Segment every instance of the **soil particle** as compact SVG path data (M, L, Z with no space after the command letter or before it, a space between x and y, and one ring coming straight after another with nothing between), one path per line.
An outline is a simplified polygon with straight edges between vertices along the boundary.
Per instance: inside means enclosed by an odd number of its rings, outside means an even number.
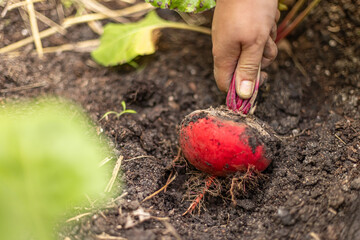
M290 213L289 210L283 207L280 207L277 211L277 215L281 221L282 224L286 226L290 226L295 224L296 221Z
M360 196L357 196L355 201L354 201L349 209L348 215L346 221L348 223L341 233L341 238L347 240L356 240L360 239Z
M331 208L332 206L335 210L337 209L344 203L345 199L344 195L341 189L337 187L335 188L333 188L332 191L329 192L327 198L328 196L328 203Z
M156 148L157 147L155 141L155 140L157 136L157 131L154 129L150 130L146 130L142 133L140 137L142 148L147 151L150 152Z
M312 186L318 183L319 180L318 177L314 176L306 176L303 183L305 186Z
M351 189L358 190L360 190L360 177L357 178L352 181L350 187L351 185Z
M240 199L242 200L237 200L237 206L238 206L244 209L244 210L251 211L255 209L256 207L256 206L255 202L250 199Z
M138 229L133 229L129 231L129 235L128 239L131 240L155 240L157 238L153 231L149 230L144 230L140 229L136 228Z

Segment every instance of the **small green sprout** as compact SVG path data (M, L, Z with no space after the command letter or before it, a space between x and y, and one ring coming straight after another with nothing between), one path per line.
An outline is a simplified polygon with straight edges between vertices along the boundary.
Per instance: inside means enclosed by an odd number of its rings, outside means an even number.
M67 9L68 9L73 5L73 1L71 0L61 0L62 5Z
M133 114L138 113L134 110L130 109L126 109L126 105L125 101L123 101L121 102L123 110L120 112L110 111L106 112L103 116L99 121L100 121L106 117L111 114L115 114L117 118L118 118L124 114L126 113L130 113Z

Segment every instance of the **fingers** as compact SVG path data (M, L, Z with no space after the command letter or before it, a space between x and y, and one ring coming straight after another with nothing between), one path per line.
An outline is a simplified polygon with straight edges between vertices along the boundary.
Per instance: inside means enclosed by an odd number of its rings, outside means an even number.
M277 22L279 21L280 17L280 12L281 11L277 10L275 20L275 22L272 28L270 33L270 37L275 41L277 34Z
M273 41L275 41L277 36L277 27L276 23L275 23L272 28L270 33L270 37L271 37Z
M263 56L261 63L262 68L265 68L271 64L275 59L277 55L278 51L277 45L276 44L273 39L269 37L265 45Z
M276 14L275 19L276 23L279 21L281 14L279 9L278 8Z
M276 35L276 27L273 27L280 16L277 12L277 1L273 0L218 0L213 19L212 30L213 53L214 61L214 73L216 82L220 91L228 91L229 86L235 70L236 82L236 91L239 96L244 99L250 98L254 88L254 84L257 77L259 66L263 58L264 50L270 35L275 39ZM270 50L265 50L270 53L265 54L264 58L267 65L273 60L272 44L268 43Z
M224 56L213 54L214 58L214 75L216 82L217 85L220 91L227 92L229 88L233 73L237 63L238 56L237 56L232 59L230 59Z
M214 73L217 85L220 90L226 92L229 87L235 67L236 67L236 91L239 96L244 99L247 99L251 97L253 90L255 81L257 77L259 64L264 68L270 65L276 57L278 52L277 46L272 37L276 38L276 35L268 38L265 44L259 43L255 43L248 47L246 45L243 49L230 47L226 50L222 49L227 47L223 44L220 49L218 46L213 48L214 64ZM267 75L263 74L262 76L263 80ZM241 52L240 59L237 58ZM276 33L276 26L273 31ZM227 53L227 55L223 55L223 53Z
M243 48L240 56L236 70L236 91L240 98L247 99L251 97L254 88L254 84L257 77L259 66L262 59L264 47L266 42L258 42L255 44L253 44L248 47Z
M265 82L266 82L268 78L268 74L267 73L262 71L260 74L260 81L259 85L261 85Z
M214 75L218 88L222 91L227 92L240 54L241 48L240 42L237 38L239 34L236 33L239 31L234 31L234 25L229 23L229 15L231 15L230 20L238 22L240 20L233 20L238 15L237 11L233 12L234 8L229 1L225 0L226 1L219 1L216 6L213 19L212 30L212 38L213 46L212 50L214 62Z

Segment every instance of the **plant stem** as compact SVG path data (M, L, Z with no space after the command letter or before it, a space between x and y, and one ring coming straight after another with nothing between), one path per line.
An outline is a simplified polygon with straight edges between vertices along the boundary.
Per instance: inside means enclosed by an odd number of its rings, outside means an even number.
M174 22L167 22L160 27L163 28L172 28L181 29L190 30L206 34L211 35L211 29L204 27L194 25L190 25L182 23Z
M313 0L310 5L296 17L294 21L286 27L283 31L279 32L275 42L279 42L280 40L284 38L300 23L310 12L321 0Z
M290 11L285 17L278 27L278 31L277 29L278 34L280 34L293 18L295 15L299 10L305 2L305 0L300 0L298 1L297 1L293 8Z

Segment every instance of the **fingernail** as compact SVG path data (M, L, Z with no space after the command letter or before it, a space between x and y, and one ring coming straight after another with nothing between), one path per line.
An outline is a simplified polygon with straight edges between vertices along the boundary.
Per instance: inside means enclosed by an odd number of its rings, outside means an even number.
M248 80L242 80L240 83L239 89L239 93L238 93L241 98L247 99L251 97L253 89L253 82Z

